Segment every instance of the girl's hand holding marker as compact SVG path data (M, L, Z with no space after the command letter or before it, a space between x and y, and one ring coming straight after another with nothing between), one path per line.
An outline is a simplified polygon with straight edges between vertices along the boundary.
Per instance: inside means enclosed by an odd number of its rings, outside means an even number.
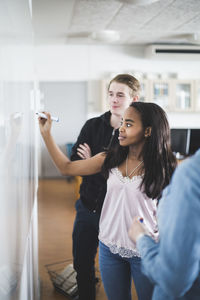
M41 112L37 112L36 114L40 117L46 119L47 119L47 118L46 114ZM57 122L59 122L59 118L57 117L51 116L51 120Z

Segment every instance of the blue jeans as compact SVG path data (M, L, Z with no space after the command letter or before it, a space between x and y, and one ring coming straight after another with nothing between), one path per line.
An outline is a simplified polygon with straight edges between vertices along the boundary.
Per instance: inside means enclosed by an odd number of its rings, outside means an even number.
M109 300L131 300L131 276L133 279L134 283L138 297L138 300L151 300L152 296L153 289L153 285L145 275L141 271L141 260L139 257L125 258L122 257L117 254L113 254L107 246L101 242L99 242L99 258L100 270L103 283L105 291Z
M73 258L74 268L77 273L77 282L78 286L79 300L95 300L96 296L95 285L96 281L95 270L95 257L97 252L98 244L98 240L99 222L100 214L91 212L85 207L80 199L76 203L76 218L74 223L73 236Z

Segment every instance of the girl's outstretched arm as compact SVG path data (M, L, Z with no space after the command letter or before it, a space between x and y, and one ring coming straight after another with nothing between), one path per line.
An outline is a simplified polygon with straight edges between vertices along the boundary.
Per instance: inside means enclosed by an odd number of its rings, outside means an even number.
M71 162L69 158L62 152L55 142L51 134L51 129L52 123L50 114L45 112L46 116L47 114L47 119L45 119L40 117L39 120L40 131L49 153L52 159L62 175L73 175L71 176L80 175L91 175L100 172L105 158L105 153L100 153L88 159L84 160L80 160Z

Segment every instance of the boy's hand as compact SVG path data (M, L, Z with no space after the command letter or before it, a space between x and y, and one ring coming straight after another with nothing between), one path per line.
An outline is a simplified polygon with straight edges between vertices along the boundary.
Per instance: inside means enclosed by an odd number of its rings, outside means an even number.
M77 153L79 156L80 157L83 159L87 159L91 157L92 156L91 154L91 150L88 144L86 143L82 144L81 143L77 149Z

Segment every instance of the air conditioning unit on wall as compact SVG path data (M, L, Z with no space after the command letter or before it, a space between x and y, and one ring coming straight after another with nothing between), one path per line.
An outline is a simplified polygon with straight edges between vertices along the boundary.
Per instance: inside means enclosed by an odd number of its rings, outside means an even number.
M166 45L162 44L164 45L150 45L146 47L145 52L145 56L146 58L157 59L184 60L186 59L191 60L199 60L200 58L200 46L176 45Z

